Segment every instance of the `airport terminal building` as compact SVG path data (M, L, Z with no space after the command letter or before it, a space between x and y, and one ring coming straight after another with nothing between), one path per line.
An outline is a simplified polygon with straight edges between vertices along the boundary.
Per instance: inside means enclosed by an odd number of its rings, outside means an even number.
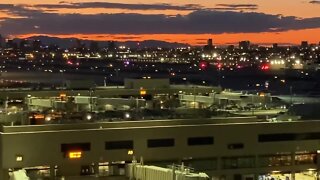
M0 179L8 179L8 172L23 168L45 172L53 179L60 176L75 176L95 174L104 177L104 171L108 169L108 175L121 175L126 163L132 162L133 157L138 158L143 157L145 164L164 166L176 163L182 163L199 171L207 173L214 180L245 180L262 179L266 175L274 173L285 174L291 179L297 179L298 174L306 172L315 179L319 170L319 163L320 121L304 121L269 123L250 118L230 118L228 119L209 119L145 121L115 122L80 124L73 124L26 126L6 126L2 127L0 135L1 152L0 157Z

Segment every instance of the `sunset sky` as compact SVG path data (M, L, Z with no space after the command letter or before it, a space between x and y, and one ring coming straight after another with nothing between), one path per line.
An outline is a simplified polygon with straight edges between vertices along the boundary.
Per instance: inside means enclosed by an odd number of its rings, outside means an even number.
M318 43L320 39L320 0L195 0L109 0L105 1L93 0L75 0L71 1L53 0L0 0L0 33L8 37L26 37L34 35L45 35L61 37L78 37L84 39L126 41L131 40L138 41L151 39L186 43L193 45L200 45L205 43L207 38L213 38L215 44L234 44L242 40L249 40L255 43L264 44L276 43L291 44L297 44L306 39L311 43Z

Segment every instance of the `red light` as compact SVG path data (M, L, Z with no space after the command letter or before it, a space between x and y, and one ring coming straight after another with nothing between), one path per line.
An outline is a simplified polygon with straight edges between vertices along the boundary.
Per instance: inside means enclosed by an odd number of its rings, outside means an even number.
M68 62L67 60L67 64L72 65L74 64L69 60Z
M217 68L220 69L222 68L222 64L218 63L220 64L217 64Z
M207 62L203 61L199 63L199 67L203 70L207 68L208 65Z
M269 65L262 65L261 68L261 70L269 70L270 69Z

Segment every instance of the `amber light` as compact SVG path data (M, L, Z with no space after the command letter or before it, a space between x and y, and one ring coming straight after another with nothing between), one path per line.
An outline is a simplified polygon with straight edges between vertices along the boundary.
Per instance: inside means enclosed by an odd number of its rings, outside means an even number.
M140 95L146 95L147 93L147 91L145 90L140 90Z
M73 152L69 152L69 154L68 154L70 159L78 159L82 157L82 152L80 151L75 151Z

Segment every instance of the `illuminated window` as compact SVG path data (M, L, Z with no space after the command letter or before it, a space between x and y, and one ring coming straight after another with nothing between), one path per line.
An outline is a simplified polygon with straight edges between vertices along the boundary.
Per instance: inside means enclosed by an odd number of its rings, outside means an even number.
M80 151L75 151L73 152L69 152L69 154L68 154L70 159L78 159L82 157L82 152Z
M18 162L22 162L23 160L23 156L21 155L16 155L16 161Z

